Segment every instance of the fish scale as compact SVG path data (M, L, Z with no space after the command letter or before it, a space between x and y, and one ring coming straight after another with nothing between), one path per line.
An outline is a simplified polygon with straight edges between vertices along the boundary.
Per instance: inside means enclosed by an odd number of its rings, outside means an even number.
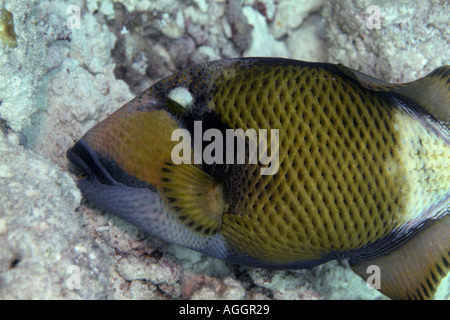
M371 93L375 97L369 97L354 86L347 85L327 71L292 66L287 72L280 72L280 67L263 67L255 77L252 71L233 78L234 82L222 81L224 89L216 83L218 94L214 97L210 106L230 128L280 129L280 169L276 176L280 179L255 175L247 176L247 188L241 191L242 211L224 214L222 230L233 245L245 252L251 251L254 258L282 264L302 259L312 259L322 254L325 248L337 251L344 251L360 247L382 237L401 222L401 217L394 214L401 211L402 204L397 200L403 196L393 180L401 180L401 172L394 178L387 175L385 169L377 164L387 156L383 150L389 150L387 155L399 163L395 150L395 131L392 124L386 125L392 116L390 110L392 106L376 93ZM254 232L248 232L248 226L253 224L260 218ZM342 98L345 90L354 98ZM370 229L364 228L364 221L369 221ZM277 234L277 237L263 237L267 234ZM288 87L295 82L297 87ZM343 123L353 124L346 127ZM379 190L376 194L370 190ZM352 100L358 102L356 107ZM252 92L247 94L251 86Z

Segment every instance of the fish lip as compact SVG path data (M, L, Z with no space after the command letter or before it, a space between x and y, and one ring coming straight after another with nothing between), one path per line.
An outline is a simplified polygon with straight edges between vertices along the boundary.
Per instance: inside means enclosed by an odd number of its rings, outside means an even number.
M96 181L104 185L116 185L118 184L110 175L103 166L96 153L86 142L81 139L71 148L67 150L66 155L69 161L85 175L85 178L80 179L77 184L82 191L86 192L91 184Z
M79 154L79 150L80 151L78 147L83 143L80 139L73 147L68 149L66 153L66 156L70 163L74 165L82 174L86 176L86 177L81 180L92 180L94 176L92 172L92 171L87 164Z
M84 143L80 142L82 141L78 141L73 147L68 149L66 153L66 157L75 168L80 172L82 177L76 181L77 186L82 192L85 196L89 191L90 187L96 179L95 176L87 163L83 159L79 152L80 152L80 145Z

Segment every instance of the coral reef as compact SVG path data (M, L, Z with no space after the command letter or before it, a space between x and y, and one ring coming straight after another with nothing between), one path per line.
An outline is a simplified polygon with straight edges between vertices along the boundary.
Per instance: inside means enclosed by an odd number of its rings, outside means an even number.
M403 0L392 2L383 0L372 2L363 0L351 1L332 2L323 8L323 15L328 22L327 33L330 61L343 63L361 71L391 82L402 82L411 81L427 74L437 67L449 63L450 32L447 26L450 12L450 7L448 1L435 1L413 2ZM375 24L371 24L371 19L379 15ZM372 5L377 5L372 11L368 8Z
M68 172L65 151L91 127L160 78L187 66L208 60L244 56L278 56L305 60L338 62L389 81L401 82L414 79L449 61L448 3L444 0L423 3L357 0L332 2L318 0L193 0L189 1L115 0L16 0L5 2L0 22L0 109L0 298L141 299L384 299L381 294L371 289L342 262L334 261L310 270L276 271L235 266L188 249L168 244L147 235L133 226L84 202ZM368 20L372 14L366 8L375 4L380 10L380 28L368 28ZM449 299L448 281L441 287L437 298ZM77 266L80 273L80 287L73 287L72 282ZM14 21L14 32L9 17L10 12Z
M37 106L36 101L36 97L40 88L40 80L44 73L43 63L45 56L45 43L37 39L38 35L36 19L32 14L32 8L35 2L33 1L17 0L17 1L5 3L5 9L11 13L14 21L14 28L16 35L17 46L13 47L7 46L1 46L0 63L0 99L1 103L0 114L0 118L7 122L14 132L20 133L26 125L30 123L31 116L36 110Z
M66 167L65 151L73 142L91 127L125 103L133 97L126 84L114 76L114 63L111 55L116 39L115 35L111 33L106 25L98 22L94 15L88 14L80 16L80 29L69 29L66 24L66 16L65 9L69 4L61 1L59 10L54 6L50 9L45 1L41 1L39 5L41 9L41 21L47 21L40 28L40 33L45 34L48 48L45 58L46 73L42 80L47 86L42 89L45 93L42 103L33 115L33 125L28 127L24 130L28 143L28 147L51 159L62 167ZM98 36L94 42L91 35L95 34ZM61 130L53 130L57 126ZM78 5L83 5L81 0ZM71 5L77 2L71 1Z
M80 227L84 219L77 211L81 197L71 177L57 168L53 163L8 141L4 135L0 134L0 240L2 244L0 251L0 298L5 299L58 299L62 298L77 299L98 299L107 297L108 281L108 267L105 252L101 250L86 230Z

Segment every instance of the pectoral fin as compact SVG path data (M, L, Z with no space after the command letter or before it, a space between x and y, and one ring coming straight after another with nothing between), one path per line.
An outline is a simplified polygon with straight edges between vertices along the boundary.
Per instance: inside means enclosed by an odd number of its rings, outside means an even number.
M167 201L172 208L176 216L186 227L190 228L194 231L206 235L213 235L220 229L222 221L222 215L225 209L225 204L222 187L209 175L193 164L185 164L175 165L167 163L164 167L162 173L162 195Z
M380 291L391 299L429 299L433 297L441 281L448 273L450 266L450 215L447 215L439 220L435 221L420 232L404 245L385 256L368 261L359 262L355 264L350 263L352 270L366 280L372 275L369 266L377 266L379 271Z

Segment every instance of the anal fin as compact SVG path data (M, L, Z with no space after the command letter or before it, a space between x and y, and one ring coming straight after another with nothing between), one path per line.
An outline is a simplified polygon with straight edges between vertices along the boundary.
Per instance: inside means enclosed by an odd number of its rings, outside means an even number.
M446 215L440 219L433 222L417 234L404 245L384 256L368 261L364 261L354 264L350 263L352 270L366 280L367 280L372 273L367 273L369 266L374 265L380 267L380 291L391 299L431 299L434 295L441 281L448 273L450 266L450 215Z
M176 217L187 227L194 231L207 236L215 234L221 227L223 213L226 208L221 185L216 182L212 177L193 164L183 164L177 165L166 163L163 167L162 173L161 194L167 201L173 210Z

